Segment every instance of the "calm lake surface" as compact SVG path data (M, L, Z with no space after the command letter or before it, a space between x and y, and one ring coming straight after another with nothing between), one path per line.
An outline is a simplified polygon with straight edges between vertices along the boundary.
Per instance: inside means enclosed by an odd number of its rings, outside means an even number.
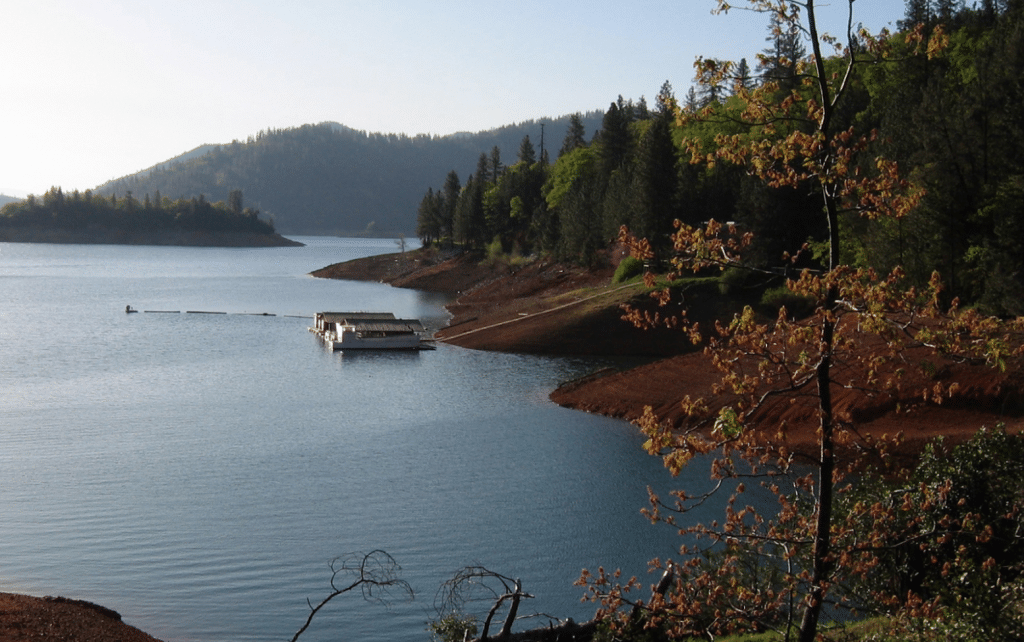
M398 250L393 241L313 238L302 248L237 249L17 244L0 245L0 591L65 596L93 601L119 611L127 622L165 641L288 640L329 588L329 560L352 551L388 550L398 562L417 599L383 608L351 595L336 599L318 616L302 640L429 640L425 627L438 586L462 565L478 564L523 580L524 589L537 596L521 608L584 621L594 613L573 583L582 568L616 568L645 577L647 559L671 556L678 542L671 528L651 526L640 514L649 484L663 490L677 484L641 447L642 439L633 425L556 407L546 397L557 384L609 364L600 360L495 354L442 345L429 353L329 353L307 329L315 312L325 310L391 311L437 328L445 323L444 297L377 284L313 279L307 272L339 261ZM124 314L128 304L139 310L181 312Z

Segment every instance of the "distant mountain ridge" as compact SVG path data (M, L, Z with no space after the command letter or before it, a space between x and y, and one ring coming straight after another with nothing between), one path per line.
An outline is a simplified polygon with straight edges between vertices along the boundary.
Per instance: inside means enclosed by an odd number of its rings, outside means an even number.
M204 145L137 173L105 183L92 191L104 195L131 193L140 200L147 194L175 199L202 196L211 201L225 200L230 190L242 189L246 206L260 210L263 217L272 217L278 233L296 235L413 235L418 206L428 188L440 189L448 173L454 169L463 180L476 169L478 158L498 146L504 165L515 164L522 139L528 135L539 154L543 123L543 147L553 162L567 131L570 115L533 120L476 133L459 133L441 136L369 133L332 122L261 131L244 142L236 141L223 145ZM600 129L603 112L593 111L583 115L583 124L590 136Z
M25 199L19 197L11 196L4 194L0 194L0 210L5 205L12 202L20 202Z
M211 152L219 146L212 144L204 144L161 163L141 171L137 174L143 174L162 169L166 169L177 163L186 161L203 156Z

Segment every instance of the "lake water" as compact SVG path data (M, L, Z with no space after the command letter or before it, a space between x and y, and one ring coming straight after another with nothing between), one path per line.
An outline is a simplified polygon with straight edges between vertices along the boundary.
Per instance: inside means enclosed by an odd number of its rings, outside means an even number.
M445 323L444 297L377 284L313 279L308 272L338 261L397 250L394 241L302 238L307 247L250 249L0 244L0 591L82 598L113 608L128 622L165 641L288 640L329 588L331 558L353 551L387 550L398 562L417 599L383 608L351 595L336 599L318 616L302 640L425 640L435 591L459 567L476 563L523 580L524 589L536 596L521 609L588 620L595 607L580 603L581 589L571 586L582 568L604 566L643 576L648 558L671 556L678 542L671 529L651 526L640 514L649 484L664 490L672 482L657 460L642 453L640 434L624 422L558 408L546 396L558 384L608 364L598 359L543 357L477 352L446 345L428 353L329 353L307 329L315 312L325 310L383 310L437 327ZM140 310L181 312L124 314L128 304Z

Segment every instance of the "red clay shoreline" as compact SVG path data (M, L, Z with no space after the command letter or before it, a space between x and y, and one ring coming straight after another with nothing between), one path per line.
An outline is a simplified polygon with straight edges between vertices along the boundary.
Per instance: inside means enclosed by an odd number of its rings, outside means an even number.
M556 354L627 355L657 358L654 362L622 372L605 372L565 384L551 393L551 399L562 406L632 421L638 419L649 405L661 419L677 425L681 417L680 399L708 393L719 376L701 352L695 350L679 331L640 332L621 319L619 304L627 299L634 304L646 300L639 287L631 292L610 287L613 266L594 271L539 260L520 267L481 263L482 256L418 251L401 255L387 255L338 264L313 273L316 277L382 281L395 286L453 293L457 298L448 307L453 319L434 335L437 340L479 350ZM929 440L942 435L951 445L967 440L981 428L1002 425L1014 433L1024 427L1024 364L1013 362L1002 372L986 366L932 359L934 370L910 367L898 395L872 397L846 388L834 390L837 412L855 423L860 437L868 440L903 433L902 455L911 460ZM785 420L790 443L811 448L816 442L817 417L812 398L767 407L758 417L758 424L770 429ZM728 303L713 290L687 294L690 318L699 320L730 319L743 302ZM958 391L938 405L923 400L923 390L933 387L936 377L961 383ZM855 380L858 372L839 370L837 376ZM908 363L925 357L908 353ZM608 260L614 266L622 252Z

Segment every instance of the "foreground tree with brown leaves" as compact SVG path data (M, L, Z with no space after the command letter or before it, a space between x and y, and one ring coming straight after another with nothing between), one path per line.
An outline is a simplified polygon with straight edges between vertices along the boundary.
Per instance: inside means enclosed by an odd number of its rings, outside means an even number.
M887 549L913 541L949 537L952 531L983 535L985 526L972 519L949 520L929 533L895 526L900 511L879 502L844 502L856 489L851 476L871 465L885 466L900 435L872 435L862 431L853 417L836 412L834 392L854 388L873 398L907 399L901 382L908 368L927 367L937 355L1003 366L1021 353L1021 325L981 316L943 298L939 277L922 289L905 286L899 268L887 276L839 264L841 213L900 218L912 210L921 196L900 175L895 164L867 154L874 134L836 128L836 114L859 68L886 55L886 38L853 33L853 0L848 0L847 34L842 40L818 32L814 0L748 0L744 8L771 14L775 30L803 33L811 49L809 60L794 61L798 85L784 89L774 80L753 88L735 84L745 133L718 137L710 150L693 141L684 141L695 163L740 163L770 187L806 190L820 195L828 232L820 269L808 269L786 283L794 294L811 302L815 313L797 322L783 308L773 323L760 322L750 309L704 336L695 324L629 309L627 317L641 326L667 322L706 342L706 355L723 376L710 396L683 399L684 425L671 426L649 412L639 423L650 439L645 446L675 474L696 459L709 462L715 490L693 496L680 489L669 502L652 496L650 518L675 525L687 538L674 589L645 603L628 597L639 584L635 579L623 584L603 571L580 578L609 613L627 604L646 610L645 624L674 637L715 635L730 631L775 629L806 642L816 639L824 606L863 608L868 601L918 616L935 616L944 607L939 597L881 585L866 596L844 589L874 575ZM676 226L674 267L679 272L743 266L741 255L752 239L713 221L702 227ZM769 424L759 420L770 407L809 396L816 400L818 422L816 450L802 449L789 441L785 421ZM683 516L718 493L730 493L724 519L707 524L687 524ZM707 85L722 85L732 73L732 65L716 60L698 61L698 80ZM958 385L940 378L919 394L919 403L941 403ZM639 259L651 258L650 244L623 231L622 239ZM680 120L726 118L714 103L700 113L680 113ZM773 500L741 502L749 483L768 490ZM937 43L921 41L922 52L934 49ZM723 0L717 0L719 13L732 8ZM893 542L893 532L905 533L901 542Z

